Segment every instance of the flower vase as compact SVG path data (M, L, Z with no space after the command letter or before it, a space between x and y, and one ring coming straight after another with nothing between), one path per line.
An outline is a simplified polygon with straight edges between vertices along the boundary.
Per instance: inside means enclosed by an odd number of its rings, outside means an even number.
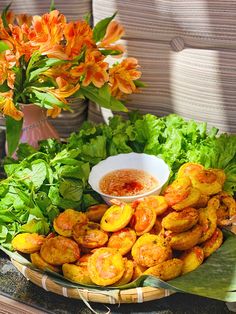
M27 143L36 148L38 147L38 141L44 140L50 138L59 139L59 135L54 127L50 123L47 118L46 114L46 110L36 105L32 104L21 104L21 109L24 114L24 118L23 122L22 131L19 143Z

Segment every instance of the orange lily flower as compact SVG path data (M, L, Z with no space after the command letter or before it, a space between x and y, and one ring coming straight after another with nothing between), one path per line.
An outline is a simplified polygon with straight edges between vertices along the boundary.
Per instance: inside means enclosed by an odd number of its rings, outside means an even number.
M109 70L110 78L109 83L110 83L112 95L120 98L121 94L121 92L125 94L130 94L137 91L137 89L133 81L139 79L141 75L141 72L136 69L140 66L138 66L138 61L134 58L128 58L124 60L119 64L115 65Z
M33 45L37 47L39 51L45 54L49 54L55 56L56 50L60 50L57 53L57 57L61 57L61 58L65 59L65 54L62 54L62 47L59 45L63 38L63 29L65 25L66 21L65 16L58 11L54 10L49 13L45 14L41 17L42 16L34 16L32 22L33 29L29 31L29 39Z
M12 11L8 11L6 15L6 19L8 24L13 24L15 19L15 15Z
M104 56L98 51L93 50L91 51L88 50L86 53L85 62L80 64L79 66L75 67L71 70L71 73L76 76L84 76L84 78L82 84L83 86L87 86L92 82L95 86L99 88L103 86L109 79L109 76L107 71L109 66L108 63L103 61L104 60Z
M111 21L108 26L106 32L105 36L101 42L101 44L103 47L106 46L110 45L110 44L115 42L121 38L124 34L124 28L116 21Z
M47 112L47 117L51 117L54 118L58 117L58 116L61 112L61 108L57 107L59 106L55 106L51 109L48 109Z
M19 26L23 26L21 25L26 24L29 28L32 22L32 18L33 20L32 16L25 14L19 14L17 15L16 16L16 20Z
M66 42L65 51L71 60L72 59L77 56L81 53L81 49L85 46L88 48L91 48L95 46L95 44L92 38L93 33L91 27L84 21L80 21L76 22L71 22L67 24L66 25L64 31L64 35Z
M7 84L12 90L14 87L15 78L15 74L11 69L16 63L16 59L14 54L9 50L8 50L1 54L0 55L0 85L2 85L7 79Z
M50 93L60 100L65 103L67 103L66 98L74 94L80 88L80 84L78 82L78 84L74 86L70 84L65 80L61 77L57 77L56 80L57 86L58 84L58 89L50 90L47 91Z
M114 45L113 43L120 39L124 34L124 28L116 21L111 21L108 26L106 32L105 36L102 41L98 45L99 48L103 48L107 50L117 50L121 52L121 54L116 56L117 57L121 57L122 55L125 51L125 47L122 45L118 44Z
M13 94L12 89L11 91L4 93L0 93L0 108L5 116L6 115L7 115L18 121L22 119L23 117L23 112L22 112L15 107L13 100Z

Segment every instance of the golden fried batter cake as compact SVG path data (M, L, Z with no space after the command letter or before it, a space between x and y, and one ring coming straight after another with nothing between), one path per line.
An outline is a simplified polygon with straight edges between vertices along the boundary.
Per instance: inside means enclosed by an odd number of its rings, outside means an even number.
M43 259L48 263L54 265L61 265L67 263L72 263L76 261L80 258L80 251L79 247L77 243L71 239L61 236L56 236L56 237L48 239L45 241L40 250L40 254Z
M45 240L45 237L36 233L22 233L15 236L12 241L12 245L14 249L20 252L29 254L34 253L40 250L41 247Z
M135 243L132 249L131 253L135 262L140 265L142 266L149 267L157 265L159 263L171 258L172 254L172 251L170 246L166 240L162 237L157 235L147 233L147 234L142 235Z
M164 196L159 196L161 195L155 196L156 195L151 195L149 196L144 198L140 200L138 200L138 202L137 206L140 207L146 207L151 208L155 210L157 216L162 214L167 210L168 206L168 204Z
M71 209L66 209L65 211L61 213L54 219L53 226L56 232L60 235L67 237L71 237L72 235L72 230L73 226L77 223L84 224L88 222L88 218L87 217L84 213Z
M94 283L98 285L105 286L111 285L121 279L125 271L125 264L124 260L122 256L116 249L111 248L107 248L102 248L97 249L88 260L88 269L89 275L91 279Z
M90 221L96 222L100 222L101 219L104 214L108 208L109 208L107 204L96 204L98 205L93 205L89 207L85 213L89 220Z
M114 232L122 229L126 227L129 223L134 211L132 207L128 204L122 204L118 205L114 205L112 206L106 211L101 220L101 228L105 231L110 232Z
M200 243L204 242L210 238L213 234L216 229L217 225L217 216L216 211L218 210L219 206L219 201L218 199L213 197L213 198L210 199L206 208L203 208L199 209L199 224L202 226L203 230L202 236L200 238L198 243Z
M201 164L189 162L188 163L184 163L179 169L177 175L178 177L182 177L186 176L188 177L196 174L200 171L204 169L204 168Z
M156 212L154 208L153 207L149 207L144 201L141 201L137 206L131 219L130 224L131 228L133 228L136 232L138 236L148 232L151 230L155 223L156 219Z
M144 274L156 276L162 280L167 281L175 278L181 275L183 263L180 259L175 258L160 263L147 269L144 273Z
M107 246L111 248L117 249L120 253L122 255L124 255L128 253L131 249L136 240L136 235L135 231L130 228L125 228L115 232L110 236Z
M62 265L62 270L64 277L72 281L80 284L91 285L93 284L92 280L90 278L88 270L86 266L77 266L79 265L65 263L65 264Z
M189 196L191 187L192 187L191 180L187 177L180 177L173 181L164 191L164 196L169 206L173 207L176 204L181 202L187 198Z
M185 251L180 257L180 258L183 262L182 274L184 274L190 272L194 270L201 265L204 259L204 253L202 248L198 246L194 246L194 247L190 249Z
M52 265L43 260L43 259L37 251L36 253L34 253L30 254L30 257L32 264L40 269L44 270L48 270L48 269L55 272L60 272L60 268Z
M108 233L100 229L100 224L92 222L88 222L88 223L83 225L79 224L74 225L73 230L73 237L78 244L86 248L91 248L91 249L100 247L104 245L108 240Z
M169 232L168 236L167 234L167 239L171 242L169 242L172 249L177 250L186 250L191 248L197 244L202 234L202 226L201 226L198 224L197 224L189 230L179 233Z
M220 247L223 242L223 234L222 232L218 227L214 232L211 238L206 241L201 245L203 249L205 259L206 258L208 257L213 253Z
M223 187L222 180L222 175L218 172L213 171L215 170L205 169L200 171L194 175L190 177L193 187L197 188L202 194L211 195L215 194L221 191L222 191L222 185Z
M129 260L126 258L124 258L125 267L125 271L123 275L120 280L119 280L112 285L113 286L121 286L126 284L130 282L132 278L134 269L134 266L133 261Z
M190 207L186 208L181 211L177 212L173 212L164 217L162 221L162 225L165 229L170 230L174 232L180 233L192 228L198 221L199 217L199 215L198 210Z

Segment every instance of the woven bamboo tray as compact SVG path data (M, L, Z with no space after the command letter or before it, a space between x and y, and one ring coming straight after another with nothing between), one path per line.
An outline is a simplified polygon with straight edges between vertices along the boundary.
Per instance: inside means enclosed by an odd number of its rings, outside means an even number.
M141 287L123 290L116 289L114 290L92 290L84 288L71 288L65 287L57 283L49 276L36 271L29 268L19 263L12 259L13 265L29 280L33 283L47 291L53 292L60 295L67 297L76 299L80 299L87 302L94 302L110 304L131 303L141 303L162 298L174 293L173 291L168 290L160 288L148 287Z

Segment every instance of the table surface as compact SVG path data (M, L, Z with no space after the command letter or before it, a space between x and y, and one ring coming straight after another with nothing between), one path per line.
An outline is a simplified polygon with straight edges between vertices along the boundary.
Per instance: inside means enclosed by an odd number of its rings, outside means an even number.
M28 281L24 277L21 273L17 271L8 258L4 253L0 252L0 295L5 296L14 300L19 301L31 307L39 309L45 313L72 314L89 314L93 312L80 300L70 299L48 292ZM190 313L213 314L217 314L232 313L227 307L224 302L219 301L187 294L177 293L168 297L153 301L137 304L106 305L110 309L110 313L122 314L127 313L139 314L144 313L155 314L159 313L164 314L186 314ZM89 303L93 309L99 313L107 313L108 309L103 304L93 303Z

